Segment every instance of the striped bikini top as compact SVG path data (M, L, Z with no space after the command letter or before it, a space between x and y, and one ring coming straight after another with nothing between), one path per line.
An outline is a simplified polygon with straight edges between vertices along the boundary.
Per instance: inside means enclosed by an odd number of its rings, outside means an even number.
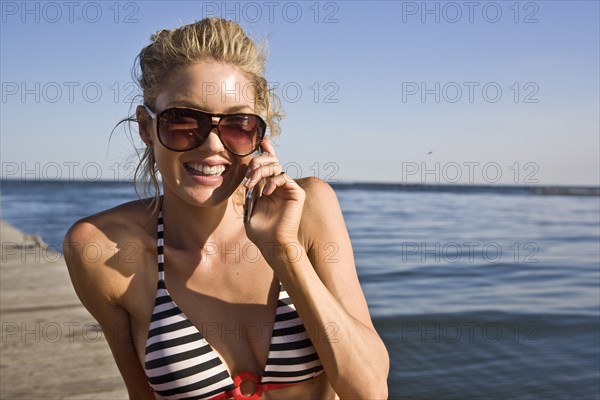
M166 399L259 399L264 391L292 385L311 379L323 372L323 368L297 312L281 282L275 319L267 361L262 378L251 372L244 372L232 378L217 353L174 302L167 289L164 278L163 231L162 209L159 214L157 239L158 257L158 286L145 351L144 368L149 383L153 390ZM254 381L254 394L245 396L241 393L240 384L247 380Z

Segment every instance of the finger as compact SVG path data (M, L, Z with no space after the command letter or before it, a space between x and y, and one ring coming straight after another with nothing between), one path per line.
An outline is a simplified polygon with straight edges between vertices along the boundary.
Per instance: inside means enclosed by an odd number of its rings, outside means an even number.
M288 176L283 172L281 174L268 178L262 192L263 195L269 195L273 193L278 187L288 184L292 185L296 185L296 182Z
M274 163L278 162L277 157L274 152L273 146L269 140L266 137L261 143L261 153L257 156L251 159L248 165L248 170L254 170L261 166L265 164Z
M248 176L248 180L245 182L245 186L249 188L255 185L263 178L267 178L279 175L283 172L283 167L276 161L270 163L261 165L251 166L252 170Z
M278 160L276 156L263 152L262 154L251 159L249 163L248 168L254 170L260 168L260 167L265 165L278 163Z
M274 149L269 139L265 138L261 143L262 151L260 155L251 159L248 166L243 184L248 188L253 186L262 178L263 178L279 174L282 172L282 168L278 161L277 157L274 153Z
M276 156L276 154L273 146L272 143L268 137L266 137L262 140L261 145L262 150L263 148L263 152L267 152L269 155Z

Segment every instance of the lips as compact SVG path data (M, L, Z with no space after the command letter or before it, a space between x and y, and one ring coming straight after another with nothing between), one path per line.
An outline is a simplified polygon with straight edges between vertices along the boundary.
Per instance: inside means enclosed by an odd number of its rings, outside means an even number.
M186 169L195 175L208 176L221 176L227 167L224 164L210 165L202 163L195 163L191 162L189 163L185 163L184 166Z

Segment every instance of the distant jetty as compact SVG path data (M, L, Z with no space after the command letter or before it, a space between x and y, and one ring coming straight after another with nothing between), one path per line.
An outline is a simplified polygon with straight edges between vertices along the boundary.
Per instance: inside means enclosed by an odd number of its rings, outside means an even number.
M600 196L600 187L584 186L555 186L521 185L498 185L458 184L438 184L404 183L347 182L330 183L331 185L336 190L356 190L398 191L417 192L437 192L470 193L487 193L510 194L539 195L583 196Z

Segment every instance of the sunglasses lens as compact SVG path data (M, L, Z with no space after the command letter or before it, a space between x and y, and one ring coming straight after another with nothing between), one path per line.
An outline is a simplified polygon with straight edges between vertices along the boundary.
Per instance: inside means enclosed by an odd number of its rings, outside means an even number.
M192 110L178 109L169 109L160 115L158 127L159 138L162 144L171 150L182 151L188 150L196 147L200 145L205 141L212 126L211 117L203 113L197 113Z
M173 108L163 111L158 118L158 133L160 142L166 147L175 151L187 151L202 145L207 138L213 126L211 115L198 110ZM266 129L266 124L261 117L251 114L232 114L221 117L218 128L221 141L229 151L237 155L247 155L255 151L264 136Z
M246 155L252 153L257 147L263 138L266 128L265 122L258 116L250 114L235 114L223 117L219 124L219 128L221 139L226 147L232 152L239 155Z

